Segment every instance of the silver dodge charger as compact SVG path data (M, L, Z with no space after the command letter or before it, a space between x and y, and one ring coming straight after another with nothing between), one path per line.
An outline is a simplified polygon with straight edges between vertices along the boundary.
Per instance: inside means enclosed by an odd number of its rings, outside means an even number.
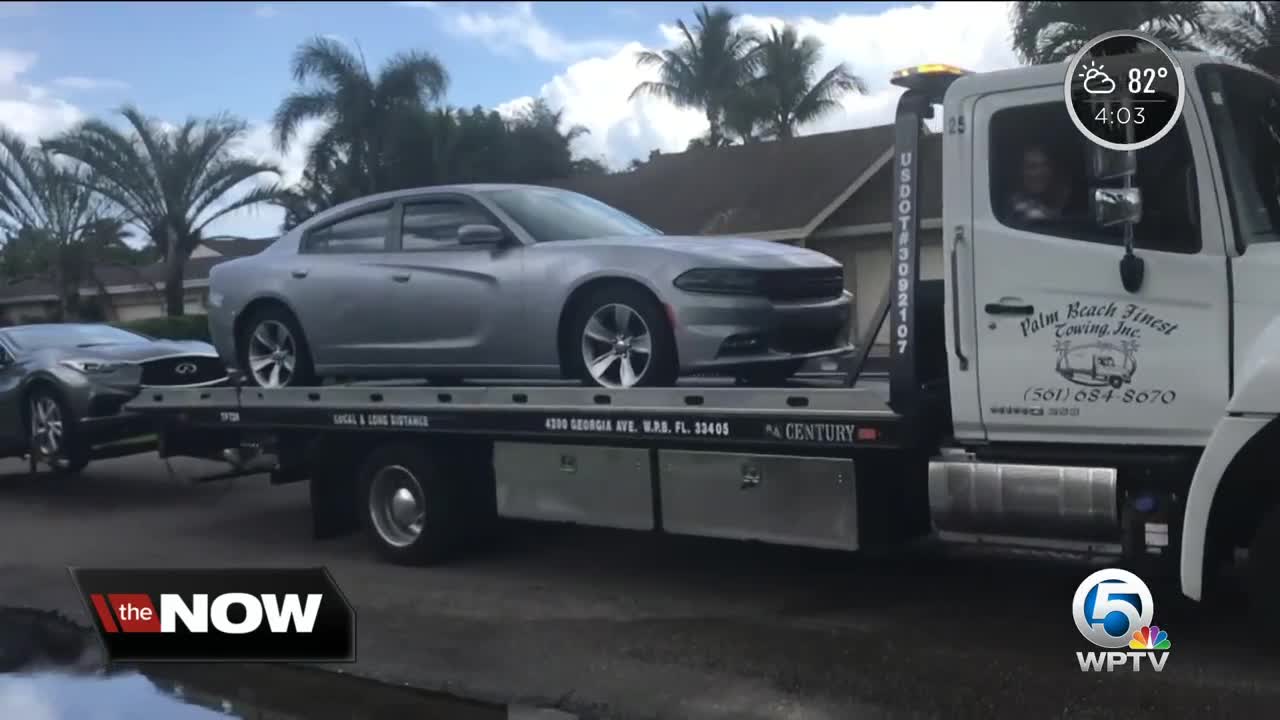
M721 374L754 384L775 384L793 375L806 360L849 352L847 328L851 304L840 263L823 254L783 244L749 239L666 236L621 211L577 193L538 186L470 185L433 187L375 195L339 205L294 228L261 253L216 265L210 274L210 333L221 357L261 387L307 386L324 377L373 378L422 377L446 383L465 378L578 379L596 387L667 386L686 374Z

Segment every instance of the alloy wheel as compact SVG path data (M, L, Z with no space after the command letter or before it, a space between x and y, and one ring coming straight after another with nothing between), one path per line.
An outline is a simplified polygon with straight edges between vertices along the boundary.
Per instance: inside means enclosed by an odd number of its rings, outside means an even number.
M263 320L249 338L248 361L249 369L257 385L268 388L282 387L287 386L292 379L297 361L297 344L292 334L284 324L275 320Z
M53 398L44 395L40 395L32 400L30 411L32 448L39 458L55 466L63 462L63 447L64 423L60 407Z
M602 386L613 388L628 388L637 385L649 371L652 358L651 332L639 313L625 304L611 303L598 308L590 317L582 333L581 348L583 361L591 377Z

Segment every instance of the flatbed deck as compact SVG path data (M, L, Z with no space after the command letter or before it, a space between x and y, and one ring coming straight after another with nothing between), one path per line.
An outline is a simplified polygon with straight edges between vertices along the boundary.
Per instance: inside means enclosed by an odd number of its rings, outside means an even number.
M888 406L889 386L887 380L866 377L853 387L839 387L834 382L797 380L788 388L753 388L716 385L714 380L665 388L600 389L571 385L485 384L442 387L399 383L365 383L302 388L265 389L253 387L145 391L129 405L130 410L184 426L265 431L305 430L485 435L498 438L601 439L631 443L655 441L701 444L833 448L898 446L907 438L899 432L902 418Z

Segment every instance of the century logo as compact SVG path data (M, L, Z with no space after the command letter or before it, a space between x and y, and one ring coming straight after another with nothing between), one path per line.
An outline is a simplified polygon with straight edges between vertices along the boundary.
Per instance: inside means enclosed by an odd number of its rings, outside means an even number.
M334 662L354 661L355 614L325 568L286 569L166 570L125 570L71 569L112 661L271 661Z

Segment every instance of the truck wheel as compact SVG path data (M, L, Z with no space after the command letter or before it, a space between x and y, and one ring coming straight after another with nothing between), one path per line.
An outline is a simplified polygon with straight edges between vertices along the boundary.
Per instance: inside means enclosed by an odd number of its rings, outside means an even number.
M1276 608L1280 606L1280 553L1280 504L1266 512L1250 546L1248 555L1247 582L1248 600L1254 619L1254 627L1273 647L1275 641L1280 640L1280 617L1276 613Z
M75 418L58 393L50 388L41 386L33 389L28 396L27 408L29 455L33 471L38 464L44 464L57 474L75 474L88 464L88 454L79 437Z
M245 323L243 331L237 341L238 360L253 385L260 387L297 387L314 385L316 380L310 350L300 326L291 313L283 307L270 305L257 310Z
M364 464L359 475L365 525L377 551L385 558L397 564L429 565L443 561L455 552L465 536L468 505L461 493L457 479L448 475L448 463L436 460L425 450L415 445L397 444L382 447L374 451Z
M615 388L673 385L678 376L677 359L671 331L662 307L645 290L625 284L603 285L591 291L574 307L562 360L571 375L579 378L588 386Z

